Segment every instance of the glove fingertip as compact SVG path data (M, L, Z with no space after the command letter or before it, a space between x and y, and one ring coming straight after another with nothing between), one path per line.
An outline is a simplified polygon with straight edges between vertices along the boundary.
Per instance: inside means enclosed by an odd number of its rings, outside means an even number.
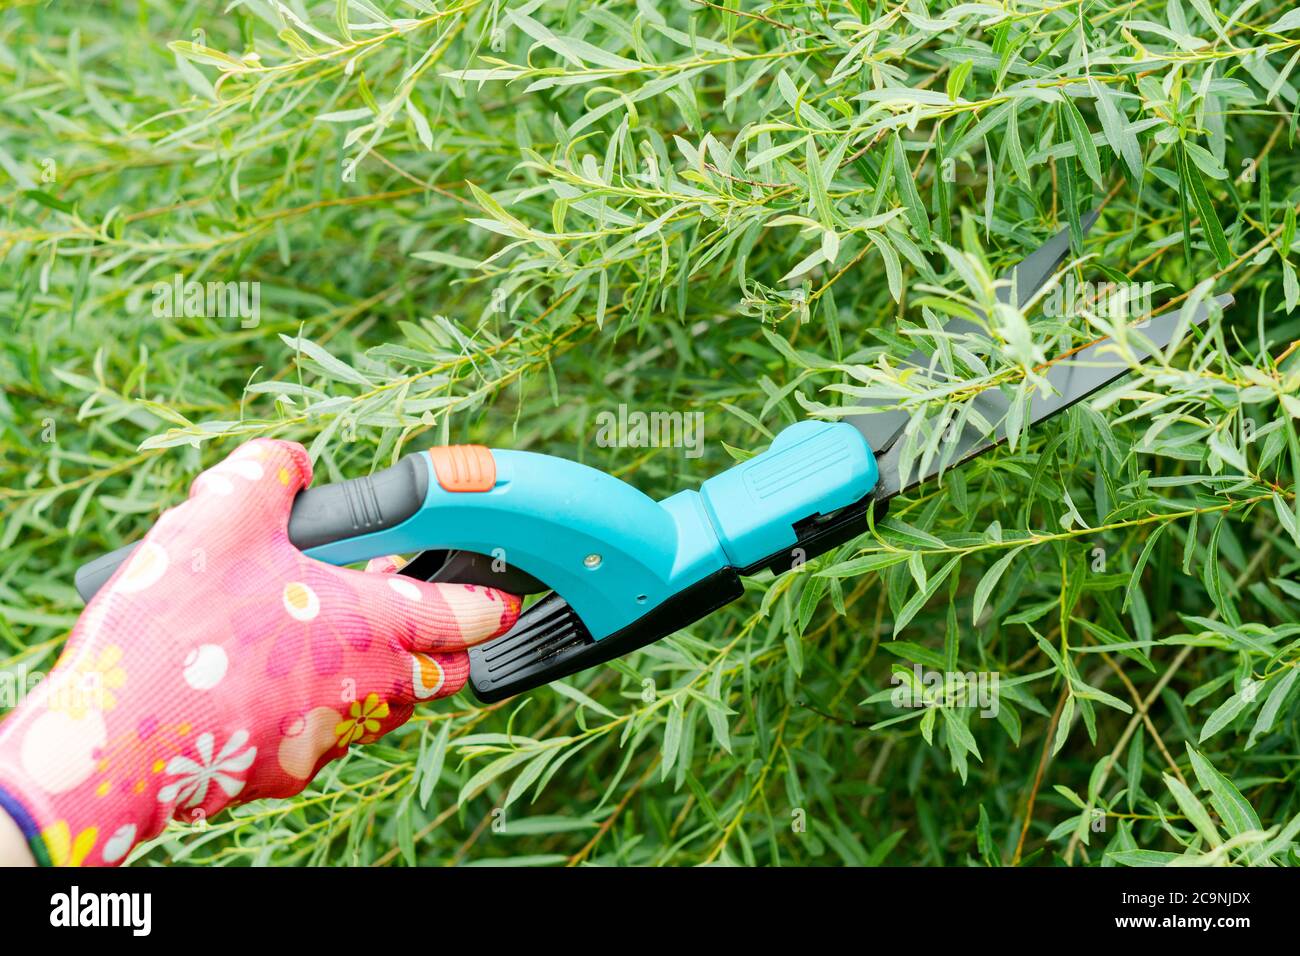
M505 633L511 629L517 621L522 611L522 597L494 589L488 589L502 605L497 628L490 636L495 637Z
M190 486L190 499L210 496L215 499L242 498L256 486L256 496L290 503L299 491L309 485L312 479L312 465L306 449L296 442L274 439L255 439L241 445L223 460L200 474Z
M466 646L472 646L494 638L508 631L518 619L522 603L521 598L494 588L465 584L441 584L442 594L454 613Z
M274 479L279 484L287 488L293 493L310 486L313 479L313 468L310 456L305 447L297 442L280 439L258 439L236 450L237 456L243 447L256 446L265 446L267 465L275 470ZM249 454L261 453L259 448Z
M409 651L460 651L495 637L511 627L519 615L520 598L489 588L472 585L426 582L399 574L370 574L344 571L354 588L362 594L368 617L379 630L389 635Z
M469 656L463 652L417 652L411 652L412 680L412 698L418 702L434 700L454 695L464 687L469 677Z
M398 571L406 564L405 560L398 555L389 555L371 559L366 563L365 573L390 574Z

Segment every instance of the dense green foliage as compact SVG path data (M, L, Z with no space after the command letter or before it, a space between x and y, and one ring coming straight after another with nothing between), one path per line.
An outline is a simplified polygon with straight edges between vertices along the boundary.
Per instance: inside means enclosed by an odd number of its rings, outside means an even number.
M1154 282L1158 308L1187 308L1211 292L1233 292L1237 304L1105 395L901 499L875 531L781 579L754 578L744 600L634 657L492 708L460 695L330 769L299 799L242 808L197 831L177 824L136 859L215 863L1159 863L1178 853L1211 862L1294 863L1300 822L1296 673L1300 673L1296 300L1296 120L1300 17L1284 0L930 1L570 0L239 0L229 5L122 2L16 4L0 13L0 422L3 438L0 666L12 674L49 667L79 610L71 573L81 561L139 536L196 474L248 436L277 435L309 444L320 481L361 474L437 441L474 441L577 457L662 497L760 449L785 423L884 396L912 411L910 457L920 459L980 386L1029 395L1039 361L1110 330L1105 315L999 310L980 333L935 335L944 318L993 301L990 277L1097 203L1105 212L1074 265L1078 279ZM707 449L600 447L593 422L617 407L704 412ZM995 720L957 700L896 709L890 674L926 670L998 673L1002 703ZM260 282L260 320L156 313L154 285L183 279ZM919 343L946 351L935 376L899 376L895 361Z

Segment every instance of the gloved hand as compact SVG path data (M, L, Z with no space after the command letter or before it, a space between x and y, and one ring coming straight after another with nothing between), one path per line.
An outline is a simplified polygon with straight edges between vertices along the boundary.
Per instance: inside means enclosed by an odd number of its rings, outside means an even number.
M311 479L311 463L300 444L256 439L195 480L188 501L168 511L82 614L54 671L0 727L0 807L19 824L38 861L59 864L117 864L136 843L158 834L169 819L204 820L235 802L297 794L325 764L357 744L369 743L408 720L416 702L454 694L468 679L467 647L507 631L520 613L517 597L470 585L431 584L392 574L392 559L361 573L309 559L289 542L286 528L293 498Z

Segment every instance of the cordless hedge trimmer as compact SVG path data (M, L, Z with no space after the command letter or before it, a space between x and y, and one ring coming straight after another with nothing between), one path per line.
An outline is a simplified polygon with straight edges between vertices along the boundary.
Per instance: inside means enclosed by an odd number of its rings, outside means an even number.
M769 569L778 575L868 531L868 512L879 518L894 497L1003 443L1014 398L994 385L978 393L965 420L998 423L991 433L968 423L946 439L953 444L909 477L899 473L908 413L890 404L837 421L805 420L781 430L767 450L701 483L658 502L616 477L573 461L530 452L470 446L439 447L408 455L391 467L364 477L304 490L295 501L288 529L290 540L312 557L341 566L386 554L420 552L400 572L428 580L490 585L514 594L541 594L509 632L471 651L471 687L480 701L496 701L627 654L697 621L742 595L741 578ZM1105 337L1057 358L1039 370L1050 389L1036 388L1022 417L1028 427L1071 407L1131 371ZM1007 304L1027 303L1044 286L1070 251L1069 231L1062 231L1012 269L996 293ZM76 572L77 589L87 601L131 552L133 544L92 561ZM1134 326L1152 349L1165 347L1179 330L1181 315L1172 310ZM924 372L935 360L919 349L904 363ZM958 318L944 328L945 335L966 332L977 326ZM1198 325L1208 318L1212 303L1204 302L1190 319Z

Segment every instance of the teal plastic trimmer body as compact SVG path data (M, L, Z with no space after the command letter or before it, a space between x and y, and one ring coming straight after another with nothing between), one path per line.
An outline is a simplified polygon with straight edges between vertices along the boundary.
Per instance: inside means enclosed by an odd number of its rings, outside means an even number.
M468 446L446 447L409 455L396 465L370 476L302 491L294 504L289 526L290 539L312 557L341 566L389 554L420 552L401 572L428 579L489 585L514 593L551 593L527 609L512 632L471 652L471 684L479 698L492 701L616 657L685 626L741 595L740 577L765 567L786 568L800 561L800 544L816 536L818 522L868 499L880 476L875 458L861 431L844 422L804 421L783 429L767 450L692 488L657 502L618 478L577 462L536 453ZM76 585L88 600L130 552L128 547L80 568Z
M1001 427L991 435L968 428L954 435L930 472L905 478L899 473L900 441L909 418L895 408L836 421L803 421L780 431L768 449L691 488L657 502L618 478L576 462L531 452L459 446L429 449L370 476L302 491L295 501L288 529L291 541L311 556L340 566L389 554L420 552L401 572L424 579L494 586L514 594L546 594L527 608L509 632L471 651L471 686L480 700L496 701L625 654L687 626L740 596L743 577L768 569L779 574L865 532L867 511L881 511L899 493L1002 442ZM1129 371L1102 339L1043 371L1051 389L1032 398L1030 422L1056 414ZM1041 287L1068 252L1068 235L1063 231L1014 269L1001 295L1004 301L1023 299ZM77 574L77 587L87 601L131 552L128 546L85 565ZM1179 316L1173 312L1136 328L1153 348L1163 347L1179 332ZM983 421L1002 422L1010 406L1011 397L994 387L972 400ZM919 368L934 364L934 357L918 351L903 361ZM1193 321L1203 322L1210 310L1203 306ZM948 330L967 326L959 319Z
M454 467L426 453L415 457L426 469L425 494L417 511L397 524L307 549L309 555L338 565L348 564L379 555L419 551L435 540L446 550L482 554L529 575L563 596L595 640L606 638L682 592L729 568L745 568L796 544L795 525L804 518L834 512L866 496L876 484L879 470L863 436L849 424L807 421L785 429L767 451L703 483L698 490L685 490L659 502L605 472L565 459L535 453L495 449L470 451L490 474L490 486L463 491L438 471Z

